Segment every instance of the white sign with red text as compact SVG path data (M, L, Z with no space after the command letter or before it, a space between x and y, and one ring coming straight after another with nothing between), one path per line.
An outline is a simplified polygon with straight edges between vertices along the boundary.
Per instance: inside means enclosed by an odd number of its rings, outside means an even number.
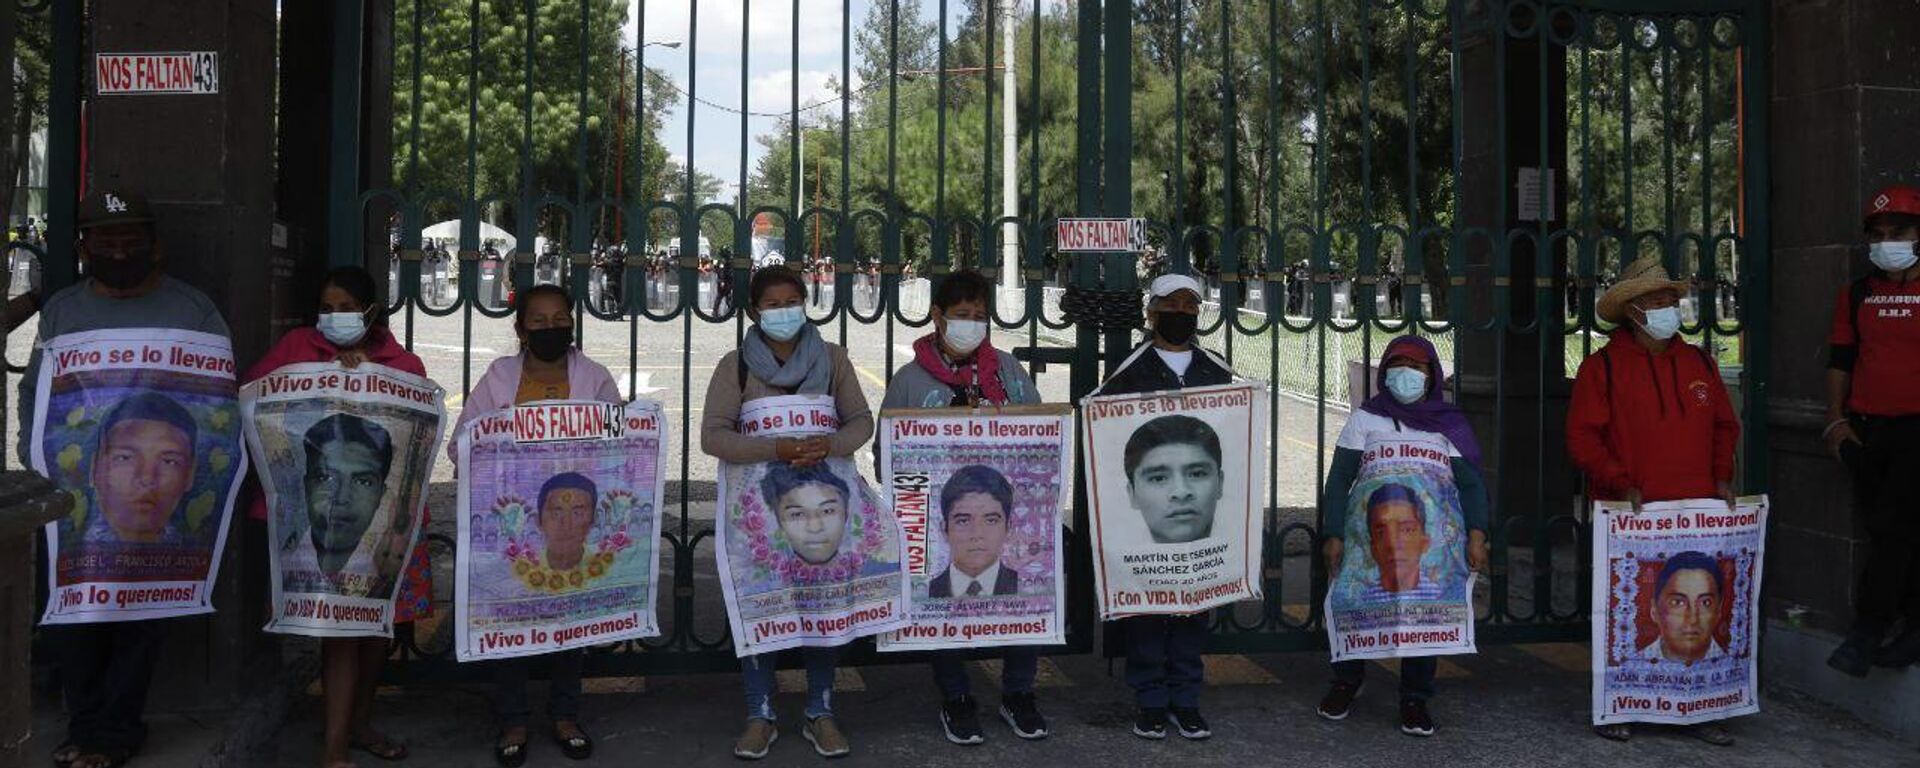
M1056 247L1058 252L1137 252L1146 250L1145 218L1063 218L1056 222Z
M199 94L215 94L219 92L218 52L208 51L189 52L96 53L95 83L97 95Z

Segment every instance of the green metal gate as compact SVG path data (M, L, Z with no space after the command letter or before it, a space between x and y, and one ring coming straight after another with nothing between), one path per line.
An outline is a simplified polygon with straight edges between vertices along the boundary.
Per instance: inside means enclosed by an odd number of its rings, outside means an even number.
M661 606L664 637L596 652L591 667L602 675L734 668L711 567L711 515L693 438L696 385L745 328L739 308L750 270L778 238L787 264L817 266L813 317L881 378L905 360L895 348L926 329L925 278L972 265L1003 281L995 311L1002 338L1059 397L1079 398L1133 346L1133 333L1068 323L1058 306L1066 291L1134 291L1151 272L1192 269L1209 285L1204 342L1272 386L1264 600L1217 612L1213 650L1245 652L1322 648L1317 499L1333 437L1384 340L1411 331L1432 337L1449 358L1453 393L1477 421L1495 488L1492 575L1480 600L1484 642L1576 640L1586 636L1587 535L1556 424L1574 365L1597 344L1593 302L1606 280L1634 256L1655 252L1698 283L1685 333L1714 350L1742 393L1746 490L1764 490L1766 330L1768 306L1765 155L1744 148L1766 145L1767 5L1757 0L1537 2L1517 0L1130 0L1126 2L793 2L783 14L762 3L642 0L632 38L623 38L620 0L393 0L390 16L353 1L335 5L330 262L396 268L391 306L410 346L453 349L432 373L451 391L464 392L487 357L475 335L503 338L502 285L564 280L580 302L580 339L636 393L655 391L679 417ZM1062 258L1050 245L1054 221L1065 216L1147 217L1152 252ZM788 108L756 111L753 82L756 20L789 18ZM839 14L836 83L818 102L801 100L802 25L824 10ZM1084 499L1076 499L1069 652L1094 647ZM670 172L668 151L693 166L712 133L738 133L736 194L722 197L700 172ZM402 675L453 674L446 624L402 638ZM738 34L737 82L701 79L701 28L710 19ZM671 5L681 40L652 41L647 10ZM451 538L435 534L442 592L450 594ZM457 237L424 234L438 219L457 219ZM366 72L391 72L391 87L361 88ZM679 112L673 136L659 107L668 99ZM369 115L391 116L391 124L356 130ZM483 220L510 232L490 243ZM663 349L678 362L643 364Z

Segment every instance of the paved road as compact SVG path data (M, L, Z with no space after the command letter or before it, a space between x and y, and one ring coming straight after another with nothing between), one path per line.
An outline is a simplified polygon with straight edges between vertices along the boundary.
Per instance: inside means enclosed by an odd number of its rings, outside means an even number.
M900 665L841 670L834 701L856 751L837 765L858 766L1328 766L1403 768L1410 766L1746 766L1787 768L1920 765L1916 749L1821 705L1788 695L1763 697L1762 713L1729 723L1740 742L1732 748L1713 748L1669 729L1645 727L1631 744L1616 744L1592 736L1586 726L1588 686L1585 645L1495 646L1443 662L1433 712L1441 731L1432 739L1407 738L1395 728L1392 664L1372 666L1369 685L1349 720L1332 724L1311 711L1327 680L1323 656L1307 653L1209 657L1203 705L1217 735L1209 742L1144 742L1128 734L1131 695L1106 662L1093 655L1045 660L1038 692L1055 734L1045 742L1021 742L997 721L987 721L987 744L963 749L940 737L934 691L925 666ZM547 741L533 743L530 766L600 765L738 766L728 751L743 717L737 674L600 679L589 684L582 723L598 740L597 756L589 763L570 763ZM385 690L376 705L379 726L412 744L411 766L484 768L493 765L489 747L495 733L484 687L419 687ZM309 766L318 763L319 699L302 695L264 753L247 756L246 765ZM160 720L153 739L166 756L140 762L152 768L197 765L193 747L213 742L221 732L220 719L174 717ZM785 721L767 766L825 765L797 735L801 681L785 672L776 706ZM989 702L997 701L997 677L990 661L974 664L975 695Z
M685 477L696 482L712 479L716 467L710 458L699 452L697 432L707 385L713 373L713 363L735 347L734 324L693 320L620 322L586 319L584 350L613 371L625 394L662 400L676 430L688 419L667 466L669 478ZM470 343L463 338L463 320L458 317L435 318L419 315L414 319L412 347L427 365L430 375L450 390L449 410L458 410L466 383L479 377L493 358L511 353L518 347L509 321L475 317ZM1330 446L1346 417L1340 409L1327 410L1326 441L1315 441L1316 409L1309 403L1282 396L1279 409L1281 429L1275 441L1281 459L1277 506L1310 506L1318 471L1312 457L1318 445ZM870 403L880 403L888 373L911 360L911 342L925 331L895 322L890 325L834 322L822 329L828 339L848 347ZM1069 367L1055 365L1035 377L1043 397L1054 403L1068 400ZM1002 331L994 341L1007 347L1016 337ZM451 467L440 466L435 478L450 479ZM863 452L859 465L871 467L871 455Z
M626 322L586 318L584 349L612 370L626 395L662 400L679 434L667 467L669 479L685 477L700 486L714 477L714 462L699 451L697 430L706 388L716 360L735 347L735 323L688 320ZM410 324L412 349L425 361L431 377L447 388L449 412L458 414L464 392L494 358L513 353L518 345L509 319L471 314L471 339L464 333L469 324L464 311L444 318L417 312L394 320L404 339ZM1325 440L1315 439L1319 411L1309 402L1282 396L1278 401L1280 429L1273 441L1281 460L1276 489L1276 507L1311 506L1315 491L1313 479L1324 471L1313 461L1316 448L1330 446L1346 418L1339 407L1326 409ZM849 349L870 402L878 406L888 373L911 360L911 342L926 330L897 323L834 322L822 328L830 341L842 343ZM1044 399L1057 403L1068 400L1069 367L1055 365L1035 377ZM19 466L22 459L12 452L18 377L7 377L7 465ZM33 340L31 323L7 337L7 359L23 364ZM1004 346L1027 343L1027 335L996 332L995 343ZM435 480L451 480L451 467L444 462L436 468ZM1041 338L1042 345L1070 346L1059 339ZM871 467L871 456L863 453L859 465Z

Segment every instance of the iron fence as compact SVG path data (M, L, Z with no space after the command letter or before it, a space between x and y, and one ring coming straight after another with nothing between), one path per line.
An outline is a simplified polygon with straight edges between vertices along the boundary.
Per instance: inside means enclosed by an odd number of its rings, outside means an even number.
M1263 651L1321 647L1317 499L1333 436L1385 338L1405 332L1435 337L1453 374L1452 393L1482 425L1495 489L1492 573L1477 595L1484 642L1581 638L1586 614L1586 528L1553 425L1571 368L1605 330L1593 301L1626 260L1653 253L1698 284L1686 333L1714 347L1741 383L1747 447L1764 443L1764 345L1768 299L1764 153L1765 125L1767 6L1756 0L1537 2L1526 0L1137 0L1101 3L801 2L778 14L762 3L640 0L629 25L619 0L395 0L391 16L370 16L361 3L337 4L331 262L392 267L391 307L409 344L452 347L432 373L455 393L470 388L484 338L505 339L501 288L564 281L580 303L580 340L623 376L628 394L654 393L679 415L661 591L665 636L594 655L598 672L733 668L711 564L712 498L693 438L696 386L745 328L740 308L750 271L771 254L811 275L810 316L883 378L902 361L901 344L926 329L928 282L960 266L977 267L1001 283L994 323L1056 396L1078 399L1135 339L1068 323L1057 299L1068 288L1132 289L1157 270L1195 270L1212 285L1203 338L1246 375L1273 383L1264 543L1266 598L1216 613L1215 650ZM1154 253L1061 257L1049 243L1055 220L1069 215L1144 216L1153 232ZM1084 498L1075 498L1069 650L1093 647ZM449 672L445 625L425 624L403 643L402 675ZM777 71L767 51L786 54L787 107L760 109L753 75ZM699 159L737 139L735 192ZM461 222L446 258L431 255L421 231L444 218ZM824 94L801 99L802 54L826 61ZM483 222L511 232L513 257L489 257L480 233ZM394 115L392 129L364 137L351 129L373 109ZM372 63L394 74L390 89L353 90ZM1764 452L1748 451L1747 490L1762 490ZM391 50L358 49L369 25L390 33ZM672 62L649 50L656 34L679 35ZM551 267L533 256L541 239L555 244ZM791 36L754 34L785 17ZM437 560L451 560L444 531L433 540ZM727 67L701 52L723 43Z

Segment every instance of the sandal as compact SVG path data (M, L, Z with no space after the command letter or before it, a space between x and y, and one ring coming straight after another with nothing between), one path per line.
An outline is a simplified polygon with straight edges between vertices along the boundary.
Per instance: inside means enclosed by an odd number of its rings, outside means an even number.
M527 750L528 742L524 739L518 742L501 745L497 744L495 748L496 761L504 768L518 768L526 763L527 757Z
M57 768L68 768L83 752L73 741L69 740L62 743L53 750L50 756L53 763Z
M130 750L121 749L115 750L104 750L84 751L75 757L68 765L72 768L119 768L127 763L134 753Z
M586 760L592 755L594 744L590 736L576 724L574 724L575 736L563 736L556 727L553 734L553 741L560 746L565 756L572 760Z
M392 762L405 760L411 753L406 745L381 736L376 740L360 742L350 741L348 746L352 750L361 751L381 760Z

